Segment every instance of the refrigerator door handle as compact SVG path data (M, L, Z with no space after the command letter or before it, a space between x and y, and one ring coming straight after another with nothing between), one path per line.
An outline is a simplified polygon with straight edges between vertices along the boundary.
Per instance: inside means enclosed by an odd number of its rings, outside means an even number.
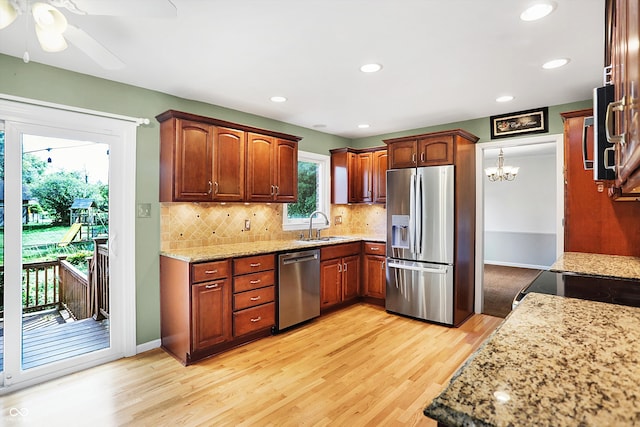
M410 206L409 217L409 247L411 252L415 252L416 238L416 232L415 228L416 218L416 201L415 197L416 193L416 174L411 172L410 183L410 201L409 208Z
M423 177L421 173L418 173L416 177L416 196L417 200L416 207L416 247L415 252L418 254L422 254L423 250L423 183Z
M423 272L439 274L447 274L448 267L444 265L444 269L436 268L428 268L410 265L401 264L392 262L387 262L387 266L390 268L393 268L409 270Z

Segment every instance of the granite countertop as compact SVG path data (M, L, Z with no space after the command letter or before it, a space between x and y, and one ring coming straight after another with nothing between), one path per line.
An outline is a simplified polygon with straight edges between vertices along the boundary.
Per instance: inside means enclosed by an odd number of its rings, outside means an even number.
M550 271L571 272L588 275L637 279L640 279L640 258L636 257L585 253L571 252L566 252L550 267Z
M378 235L345 235L336 240L320 241L277 240L249 242L243 243L223 244L212 246L162 251L159 254L165 256L188 262L195 262L212 261L222 259L271 253L295 250L301 250L318 247L345 243L365 241L381 242L385 242L386 237Z
M425 415L449 426L506 426L510 425L597 426L623 426L640 424L640 308L629 307L542 294L530 293L494 333L454 375L448 386L424 411Z

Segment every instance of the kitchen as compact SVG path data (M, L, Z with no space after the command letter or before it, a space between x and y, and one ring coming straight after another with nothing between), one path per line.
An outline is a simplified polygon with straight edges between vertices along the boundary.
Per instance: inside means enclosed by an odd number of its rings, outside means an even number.
M150 101L143 90L130 87L122 87L112 83L97 83L94 79L53 69L34 63L25 66L19 58L2 57L2 67L11 78L2 84L2 92L33 98L72 104L87 108L111 110L127 114L141 115L140 110L150 117L170 109L177 109L242 123L249 123L257 127L273 129L272 123L259 118L245 116L212 106L205 106L184 100L156 95L160 101ZM160 207L154 201L157 189L158 164L147 159L158 159L158 127L139 128L137 187L138 202L151 202L153 215L151 219L140 218L136 219L136 234L141 237L136 240L136 277L138 316L137 341L139 345L158 340L160 321L158 288L159 278L158 260L153 256L170 236L159 236L160 223ZM368 232L371 221L368 217L371 208L375 228L379 225L380 217L377 207L359 206L338 207L336 212L344 212L343 219L353 218L329 231L325 235L344 235L343 229L357 223L355 233ZM312 149L316 143L326 146L326 151L350 145L351 140L326 134L320 135L308 129L292 129L289 125L277 124L277 130L303 137L302 144L308 144L305 149ZM558 113L589 107L585 96L582 102L550 106L550 132L562 134L562 124ZM446 128L463 128L481 137L483 142L489 140L487 120L483 118L468 121L461 125L454 123ZM220 209L238 217L233 219L241 222L256 213L251 206L232 206L228 204ZM56 82L64 93L53 93L43 95L41 85L31 84L38 76L42 82ZM64 91L65 87L74 89L83 88L85 93L95 92L102 101L72 97L70 90ZM120 105L114 98L113 91L129 102L125 105ZM379 137L374 144L363 141L363 146L381 145ZM234 231L244 229L233 224ZM439 129L430 128L424 131L428 132ZM423 133L411 131L404 134ZM269 215L277 217L277 211ZM331 217L336 216L332 208ZM242 232L237 231L239 239Z

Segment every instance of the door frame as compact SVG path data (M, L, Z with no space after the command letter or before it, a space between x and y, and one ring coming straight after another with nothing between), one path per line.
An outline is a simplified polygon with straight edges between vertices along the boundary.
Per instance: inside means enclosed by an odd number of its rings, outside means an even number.
M25 387L136 353L135 225L135 189L136 127L143 122L138 119L30 100L0 98L0 119L5 123L5 182L21 182L21 144L9 144L23 132L49 130L52 136L80 138L109 144L110 156L109 180L110 194L116 194L118 203L110 203L109 219L114 231L109 233L109 254L115 268L110 268L111 304L110 330L111 344L108 349L24 371L20 370L20 363L15 357L5 358L5 365L0 384L0 395ZM5 242L21 242L22 218L20 209L5 209ZM5 283L21 283L21 251L9 251L5 256ZM12 301L20 301L21 287L5 285L5 318L18 319L21 315L20 304L6 304ZM21 324L8 325L15 322L5 322L4 344L21 342ZM5 187L5 206L21 205L21 185ZM112 166L117 164L117 172Z
M484 243L484 186L487 180L483 166L484 150L500 148L549 143L555 143L556 149L556 252L559 256L564 250L564 134L550 134L541 136L500 140L480 143L476 144L476 244L475 267L475 296L474 301L475 313L483 313Z

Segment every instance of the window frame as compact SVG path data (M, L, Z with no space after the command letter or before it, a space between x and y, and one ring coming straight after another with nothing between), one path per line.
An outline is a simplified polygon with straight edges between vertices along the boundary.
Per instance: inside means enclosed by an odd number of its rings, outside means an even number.
M330 203L330 156L316 153L302 151L298 151L298 161L318 163L319 169L318 173L320 176L318 181L319 187L319 200L316 208L326 214L331 222ZM283 204L283 213L282 226L284 231L305 230L309 228L309 218L304 218L288 219L288 204ZM316 229L326 229L331 225L326 225L323 217L317 214L313 219L312 227Z

